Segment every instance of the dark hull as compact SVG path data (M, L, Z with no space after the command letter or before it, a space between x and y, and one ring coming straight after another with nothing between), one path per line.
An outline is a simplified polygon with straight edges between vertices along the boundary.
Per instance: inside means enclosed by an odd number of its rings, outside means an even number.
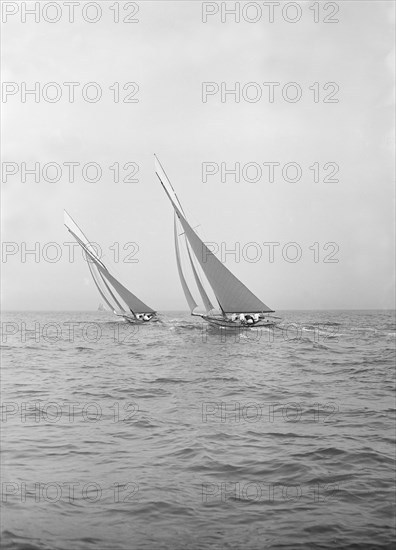
M145 325L150 323L157 322L159 321L158 317L153 317L147 321L141 320L134 317L125 315L121 315L122 318L127 322L131 324L140 325Z
M241 329L264 328L268 328L280 324L272 320L260 320L257 322L252 324L244 323L238 320L236 321L229 321L221 317L214 317L202 315L200 316L212 326L224 328L229 329Z

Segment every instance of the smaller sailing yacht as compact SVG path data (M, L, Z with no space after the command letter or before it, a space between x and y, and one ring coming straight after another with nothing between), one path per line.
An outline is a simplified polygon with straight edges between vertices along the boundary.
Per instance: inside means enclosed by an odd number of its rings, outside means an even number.
M227 268L208 248L188 222L180 202L158 158L154 155L156 173L174 209L174 233L177 267L182 287L192 315L196 315L201 317L213 326L228 328L247 327L245 328L268 327L277 325L277 321L267 315L274 312L256 296L236 277ZM183 234L189 262L193 276L207 314L194 313L198 306L189 288L181 265L179 239ZM220 309L216 311L204 287L195 264L194 255L214 293ZM178 221L181 226L181 233L178 227Z
M67 212L64 210L64 224L70 233L85 252L87 257L87 263L94 282L102 298L115 315L123 317L127 321L134 324L143 324L150 321L158 321L157 312L148 306L138 298L117 280L109 271L97 255L96 251L82 231Z

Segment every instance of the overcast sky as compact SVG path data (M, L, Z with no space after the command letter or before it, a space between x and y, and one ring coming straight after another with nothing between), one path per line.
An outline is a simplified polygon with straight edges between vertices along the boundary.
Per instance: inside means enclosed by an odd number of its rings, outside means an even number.
M173 244L173 210L154 173L153 152L159 156L192 222L204 240L218 243L219 249L240 247L245 252L237 263L228 255L225 264L272 309L345 309L392 308L394 304L394 141L393 134L394 84L394 3L386 1L339 2L338 23L315 23L312 2L301 3L302 17L297 23L286 22L277 11L271 24L265 9L256 24L242 19L238 25L230 17L222 24L220 12L202 22L202 2L139 2L138 23L114 23L109 2L102 2L102 19L90 24L81 18L82 2L76 9L75 23L69 23L66 10L57 23L21 21L21 14L10 15L3 27L3 81L17 83L18 91L2 104L2 162L17 163L18 172L2 182L3 239L16 254L3 256L3 308L25 310L96 309L100 300L80 253L71 264L64 243L72 241L63 225L63 209L67 209L90 239L101 244L105 262L121 281L153 308L160 310L187 309L177 273ZM235 181L231 175L223 183L219 173L202 180L202 162L236 164L256 163L262 167L262 176L257 182ZM32 176L21 182L21 163L35 164L80 162L74 182L69 182L66 166L59 182L34 181ZM262 86L262 98L255 102L230 97L222 104L219 92L202 101L202 82L255 84L250 93ZM30 87L57 81L62 87L62 99L54 103L28 96L24 104L20 92L23 80ZM114 182L114 172L108 168L118 162L122 168L127 161L139 165L138 183ZM114 102L110 86L119 81L121 98L134 89L123 90L124 83L137 82L139 103ZM102 87L103 98L94 104L83 100L80 89L88 82L96 82ZM103 170L102 180L94 184L83 180L81 166L96 161ZM298 183L283 180L280 168L290 161L300 164L303 175ZM300 84L303 98L295 103L284 100L280 89L290 81ZM300 262L285 261L281 250L290 242L298 243L302 254ZM122 263L127 253L121 249L128 241L139 244L138 263ZM49 242L58 242L63 256L55 264L43 258ZM338 182L323 182L323 165L330 162L339 165ZM322 89L327 82L336 82L339 88L334 104L322 101L334 88ZM65 82L79 82L74 103L68 103ZM36 263L33 255L23 256L23 247L32 248L37 241L41 260ZM266 82L279 82L273 103L269 102ZM263 163L280 162L271 183ZM252 258L260 247L263 255L255 262L246 259L247 243L256 243L248 250ZM322 249L327 242L338 245L331 264L323 261L335 248ZM277 242L273 263L269 261L267 242ZM314 182L313 163L320 163L320 182ZM120 242L120 262L114 262L114 242ZM314 103L314 91L308 88L319 82L319 103ZM319 252L319 262L314 261L315 246ZM131 11L120 9L120 18ZM319 12L320 19L331 13Z

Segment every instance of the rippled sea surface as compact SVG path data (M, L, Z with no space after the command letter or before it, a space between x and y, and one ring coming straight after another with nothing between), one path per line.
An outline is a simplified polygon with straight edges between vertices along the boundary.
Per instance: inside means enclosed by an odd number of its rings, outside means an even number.
M276 330L261 329L243 333L223 333L209 329L198 319L177 311L162 315L162 322L136 328L105 312L3 313L2 408L2 548L23 550L144 549L391 548L395 540L394 524L395 312L383 311L282 312L282 323Z

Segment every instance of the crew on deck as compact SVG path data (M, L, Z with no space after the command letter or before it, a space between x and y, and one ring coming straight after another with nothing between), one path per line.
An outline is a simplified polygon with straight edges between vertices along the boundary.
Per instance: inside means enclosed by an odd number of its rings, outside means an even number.
M233 313L229 319L233 322L238 322L243 325L253 325L259 322L261 317L262 316L258 313L252 314L254 315L241 313L239 315L235 313Z
M140 313L136 314L136 320L147 322L151 320L152 316L152 314L148 313L142 314L144 313Z

